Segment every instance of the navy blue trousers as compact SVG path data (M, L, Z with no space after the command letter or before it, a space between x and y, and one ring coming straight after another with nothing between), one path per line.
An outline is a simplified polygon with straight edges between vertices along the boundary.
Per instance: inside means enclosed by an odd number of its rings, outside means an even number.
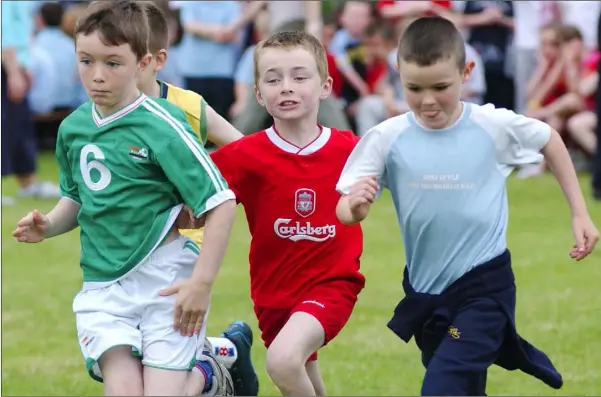
M1 166L1 171L2 177L13 174L20 175L26 175L35 173L36 169L37 151L35 131L32 113L26 98L17 104L8 98L7 79L7 75L2 67L1 80L2 78L1 97L1 128L2 140L1 151L2 155Z
M520 370L541 380L548 385L557 389L563 385L562 378L546 354L519 336L515 323L516 289L509 250L497 257L476 267L461 277L439 295L416 292L409 282L407 270L403 282L405 296L397 306L388 327L407 343L413 336L422 353L422 361L426 369L421 394L432 396L452 396L485 395L488 368L494 364L508 370Z

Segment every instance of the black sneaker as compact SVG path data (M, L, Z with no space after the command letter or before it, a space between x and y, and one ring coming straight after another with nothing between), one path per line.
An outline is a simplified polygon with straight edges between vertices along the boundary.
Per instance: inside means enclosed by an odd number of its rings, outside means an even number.
M598 201L601 201L601 189L594 189L593 192L593 198Z
M238 357L230 369L230 373L234 383L235 396L258 396L259 386L259 380L252 364L251 353L251 349L253 341L253 335L252 330L249 325L241 321L235 321L222 333L222 337L229 339L236 347Z

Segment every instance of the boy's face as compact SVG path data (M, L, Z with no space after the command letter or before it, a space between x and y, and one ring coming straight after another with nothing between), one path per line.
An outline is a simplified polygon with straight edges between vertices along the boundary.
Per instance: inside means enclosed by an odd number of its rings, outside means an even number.
M330 76L323 83L319 74L315 58L312 53L303 48L284 49L276 48L266 48L261 50L258 62L259 78L255 87L255 92L258 102L265 107L269 114L276 119L289 120L297 120L309 117L316 117L320 100L325 98L331 93L332 80Z
M370 37L366 37L363 39L363 43L365 50L369 55L372 58L379 60L383 60L387 59L388 53L386 42L382 36L378 33Z
M153 84L155 84L156 78L157 73L161 71L164 67L167 60L167 52L164 48L151 55L153 56L151 57L148 66L144 70L140 70L137 77L137 84L138 88L142 89L146 89Z
M133 91L137 91L136 84L137 74L148 66L150 59L149 55L138 61L129 44L125 44L117 46L107 46L101 41L97 31L87 35L79 35L76 39L76 51L78 62L78 70L81 80L88 95L98 106L110 107L119 105Z
M578 62L581 60L584 50L584 44L582 40L578 38L570 40L563 44L562 52L564 56L570 61L574 62Z
M344 6L340 20L342 27L348 31L353 36L358 38L362 36L371 22L371 16L370 12L371 10L369 4L362 2L348 1Z
M555 31L551 29L546 29L541 32L540 37L540 47L539 45L540 52L544 59L551 62L557 59L559 55L560 51L559 41L557 35Z
M456 60L452 57L448 59L440 60L431 66L420 66L411 62L399 61L399 72L404 89L407 103L416 116L425 127L433 129L439 129L446 128L454 122L454 116L458 108L461 96L463 83L467 81L474 66L473 61L467 62L463 70L458 70Z

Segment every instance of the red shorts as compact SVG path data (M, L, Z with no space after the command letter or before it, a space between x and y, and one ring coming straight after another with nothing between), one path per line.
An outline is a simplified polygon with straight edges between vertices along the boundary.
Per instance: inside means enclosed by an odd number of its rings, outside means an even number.
M278 309L255 306L255 311L258 321L258 325L262 333L261 336L267 349L294 312L305 312L315 317L323 327L325 335L324 346L335 337L336 337L345 325L350 317L360 292L364 286L364 281L337 280L322 283L315 286L305 293L294 307L287 309ZM317 359L317 351L309 357L308 361L313 361Z

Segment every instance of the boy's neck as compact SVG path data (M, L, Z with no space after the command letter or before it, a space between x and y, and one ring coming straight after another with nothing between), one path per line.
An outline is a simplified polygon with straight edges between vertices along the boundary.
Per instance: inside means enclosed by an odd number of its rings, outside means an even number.
M125 96L122 101L114 105L108 106L102 106L96 105L96 108L101 117L107 117L136 101L141 93L136 88L136 90Z
M161 95L161 86L159 82L155 78L150 81L144 85L137 85L141 92L142 92L146 95L153 98L162 96Z
M300 148L305 147L315 140L321 133L321 129L318 125L314 116L305 120L288 120L274 119L274 126L278 134L284 139L290 143Z

